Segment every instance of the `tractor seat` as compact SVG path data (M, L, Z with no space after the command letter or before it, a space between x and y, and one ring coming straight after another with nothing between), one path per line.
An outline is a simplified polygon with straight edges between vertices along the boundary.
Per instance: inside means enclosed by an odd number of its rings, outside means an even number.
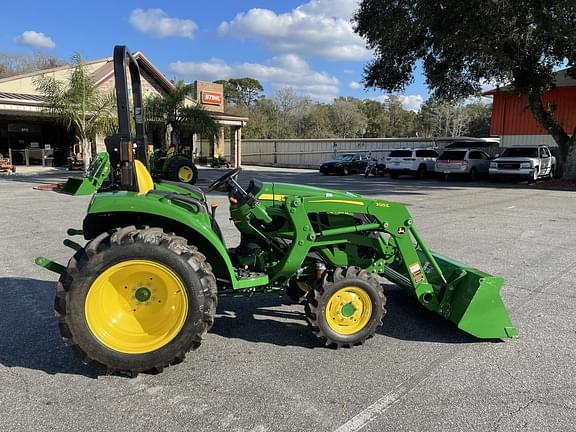
M251 179L248 186L246 190L246 193L251 194L255 196L259 193L262 188L263 184L260 180L255 179Z
M143 195L154 189L154 182L149 172L141 161L134 161L136 181L139 195ZM205 202L206 200L206 196L200 187L184 183L164 180L157 183L161 183L179 187L180 188L185 189L202 197Z

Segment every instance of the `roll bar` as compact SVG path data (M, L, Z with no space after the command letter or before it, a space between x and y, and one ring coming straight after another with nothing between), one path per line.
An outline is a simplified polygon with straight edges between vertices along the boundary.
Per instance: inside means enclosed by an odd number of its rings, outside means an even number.
M120 171L120 185L122 189L134 190L134 173L133 169L134 151L137 160L141 161L148 169L149 167L146 149L145 121L140 70L136 60L124 45L116 45L114 49L113 59L119 130L113 138L113 146L117 152ZM133 137L131 129L130 113L129 90L126 69L128 68L130 75L133 112L133 118L135 126L135 134Z

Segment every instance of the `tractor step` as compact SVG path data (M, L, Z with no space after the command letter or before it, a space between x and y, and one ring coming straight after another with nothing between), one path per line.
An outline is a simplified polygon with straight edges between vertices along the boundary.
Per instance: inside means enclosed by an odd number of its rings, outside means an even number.
M250 288L269 284L269 278L267 274L263 273L246 270L242 268L236 268L235 270L236 276L238 280L238 288L241 289Z

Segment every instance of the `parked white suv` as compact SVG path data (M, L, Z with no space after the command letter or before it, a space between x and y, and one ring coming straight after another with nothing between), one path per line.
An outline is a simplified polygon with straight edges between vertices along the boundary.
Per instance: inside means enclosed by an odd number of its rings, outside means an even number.
M490 165L489 174L491 178L503 177L517 179L526 179L530 182L536 182L539 178L544 177L553 178L556 167L556 159L551 153L547 146L519 146L515 147L506 148L500 156L491 161Z
M402 149L392 150L386 159L386 167L392 179L398 178L402 174L415 175L419 178L424 178L434 172L436 159L439 155L435 149Z

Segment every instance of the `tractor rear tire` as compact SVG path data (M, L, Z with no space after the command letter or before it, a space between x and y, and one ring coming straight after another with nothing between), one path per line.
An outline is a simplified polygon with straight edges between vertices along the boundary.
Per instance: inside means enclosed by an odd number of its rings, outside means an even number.
M202 336L210 329L214 321L217 302L216 280L204 256L184 238L164 232L161 228L148 228L140 229L130 226L105 232L92 240L71 258L66 271L57 284L55 310L60 332L66 343L72 347L85 363L104 369L108 374L117 373L134 377L140 372L160 373L164 367L182 362L187 352L200 346Z
M172 181L180 182L188 184L195 184L198 178L198 169L192 161L183 159L175 159L166 169L166 178Z
M309 292L305 306L306 318L314 334L327 346L336 348L360 345L373 336L378 328L382 325L382 319L386 312L385 306L386 302L382 287L374 275L358 267L350 267L346 268L338 268L332 273L326 275L321 283Z

